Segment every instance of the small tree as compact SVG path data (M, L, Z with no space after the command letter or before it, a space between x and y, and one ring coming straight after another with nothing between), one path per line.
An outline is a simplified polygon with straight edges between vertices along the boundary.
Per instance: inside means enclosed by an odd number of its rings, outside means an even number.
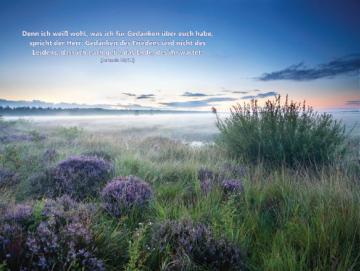
M251 162L262 162L273 165L284 164L291 167L301 164L305 166L331 163L336 158L341 157L344 153L345 127L340 121L334 120L331 114L325 113L321 114L313 110L313 108L306 105L305 100L303 103L289 102L288 96L282 105L280 95L273 100L268 100L263 107L259 107L256 100L252 100L251 103L238 104L232 107L230 116L222 120L217 116L217 126L220 131L220 135L218 139L218 143L223 146L232 157L244 159Z

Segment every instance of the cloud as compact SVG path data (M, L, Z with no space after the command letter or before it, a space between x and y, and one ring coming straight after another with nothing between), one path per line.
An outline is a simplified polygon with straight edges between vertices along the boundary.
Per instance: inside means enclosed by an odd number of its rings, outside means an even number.
M231 101L237 100L236 98L226 97L211 97L213 98L209 98L202 101L205 101L210 103L212 102L216 102Z
M221 91L224 92L228 93L241 94L246 94L250 91L241 91L233 90L224 88L223 87Z
M123 93L121 93L127 96L135 97L136 95L136 94L125 92Z
M321 64L315 67L311 68L306 67L303 63L296 64L282 70L268 73L265 73L257 79L263 81L283 80L306 81L313 80L323 78L331 78L335 77L339 75L349 74L353 74L360 70L360 54L354 54L339 58L338 58L327 63Z
M360 100L350 100L345 102L346 105L355 106L360 106Z
M258 92L263 91L259 89L245 90L247 91L232 90L224 89L221 91L226 92L227 92L235 94L247 94L253 92Z
M174 102L161 103L159 104L167 106L172 107L201 107L208 106L208 103L203 101L187 101L183 102Z
M137 110L158 110L159 108L149 106L145 106L138 104L123 104L119 103L114 106L122 109Z
M186 92L181 96L190 97L200 97L209 96L203 93L198 93Z
M238 94L246 94L249 92L247 91L231 91L231 93Z
M250 95L241 97L241 99L245 100L248 99L254 99L265 98L274 96L278 95L278 93L274 91L272 91L268 92L260 93L256 95Z
M256 96L250 95L246 96L241 97L241 99L256 99Z
M159 104L164 105L172 107L201 107L210 106L212 102L213 103L215 102L232 101L237 100L237 99L229 97L211 97L213 98L209 98L195 101L173 102L161 103Z
M155 95L153 94L144 94L137 96L136 100L137 99L149 99L155 97Z
M278 93L274 91L270 91L272 92L258 93L260 94L256 95L256 98L264 98L278 95Z

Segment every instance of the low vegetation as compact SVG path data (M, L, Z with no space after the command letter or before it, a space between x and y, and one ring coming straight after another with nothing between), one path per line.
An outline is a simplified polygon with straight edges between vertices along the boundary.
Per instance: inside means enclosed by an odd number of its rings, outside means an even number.
M341 123L334 122L329 115L322 116L293 103L281 105L279 98L275 103L269 102L265 109L236 107L229 119L219 120L219 144L193 147L174 140L157 137L148 138L144 133L137 138L121 137L114 134L92 133L76 128L39 128L25 121L0 121L0 139L5 138L0 147L0 270L219 270L360 270L360 175L359 138L345 138Z

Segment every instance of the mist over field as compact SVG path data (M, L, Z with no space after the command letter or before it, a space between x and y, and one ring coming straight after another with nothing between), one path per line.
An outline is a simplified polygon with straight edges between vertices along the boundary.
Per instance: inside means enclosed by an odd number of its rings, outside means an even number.
M76 126L93 132L102 133L116 133L138 137L144 137L157 136L168 137L173 139L182 140L187 143L198 142L206 143L213 142L214 138L219 132L216 126L216 116L212 113L203 112L205 113L159 114L130 114L103 116L90 115L84 116L25 116L17 117L5 116L4 119L9 120L23 119L31 121L37 126L41 127L46 126L52 127L59 126L69 127ZM360 135L360 111L338 111L330 111L336 120L342 121L345 125L348 133L352 136ZM230 114L220 113L219 118L225 118Z

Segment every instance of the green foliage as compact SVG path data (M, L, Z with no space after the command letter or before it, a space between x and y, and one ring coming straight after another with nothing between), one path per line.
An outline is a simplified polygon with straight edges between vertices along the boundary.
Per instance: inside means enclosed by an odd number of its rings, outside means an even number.
M346 153L341 162L314 168L294 167L303 160L294 159L292 168L277 166L284 161L279 158L271 168L261 163L240 163L215 146L208 146L195 149L178 142L162 139L146 138L145 134L133 139L124 138L115 134L75 132L70 137L71 130L47 127L40 132L47 135L40 143L33 140L5 143L0 145L0 166L17 174L21 183L1 189L0 202L0 221L9 203L31 203L33 207L31 223L28 228L33 233L44 219L44 206L47 199L30 201L41 196L41 189L47 189L52 183L47 173L47 168L56 165L58 161L72 156L86 153L110 159L114 166L115 174L120 176L137 175L150 183L154 193L154 198L149 209L135 208L122 217L114 218L104 212L99 197L86 198L98 210L84 221L93 238L91 244L95 256L104 263L106 270L170 270L178 262L187 270L211 270L208 265L199 264L197 255L183 252L176 257L177 242L165 244L160 254L157 250L161 246L151 246L151 240L157 240L153 234L155 225L161 225L170 220L176 225L181 221L189 221L189 225L206 225L214 242L223 238L244 253L243 259L248 271L269 270L312 270L317 271L340 270L360 270L360 231L359 142L357 138L349 143L350 152ZM242 179L243 190L240 194L225 196L218 183L207 193L202 192L198 173L201 168L209 169L219 179ZM26 135L35 129L29 123L15 122L0 122L0 126L17 129ZM43 157L45 150L55 149L59 156L50 165ZM274 117L274 123L278 133L282 132L280 122ZM295 122L300 125L302 118L302 108ZM35 179L42 179L40 187L33 186ZM8 266L0 264L0 269L9 270ZM266 159L255 155L254 161ZM73 264L72 269L81 268ZM310 141L308 136L304 142ZM206 250L200 248L199 253Z
M147 240L147 233L151 225L151 223L145 224L141 223L138 229L134 232L132 240L129 241L129 260L125 269L127 271L137 271L144 270L145 266L145 261L144 261L146 257L144 257L147 251L143 249L145 245L145 241Z
M4 149L1 153L0 156L0 160L3 167L6 167L14 170L18 170L21 166L20 148L18 146L14 145L6 145Z
M45 205L45 200L39 200L34 203L32 213L34 222L32 226L30 228L31 230L35 230L38 225L42 222L43 218L43 212Z
M345 129L343 124L333 119L331 115L326 113L320 114L314 111L311 107L307 107L305 103L288 102L288 97L283 104L279 95L274 101L268 100L264 107L259 107L254 99L250 104L236 105L231 109L231 115L224 120L218 119L217 125L221 133L218 141L220 145L225 147L228 152L232 157L244 159L251 162L256 162L261 161L273 165L279 165L284 164L291 167L330 164L335 160L342 157L344 153L343 144L345 140Z
M113 219L106 215L100 214L93 218L92 227L92 231L94 238L94 244L97 249L97 257L103 259L106 265L106 270L119 270L120 267L125 267L129 260L128 247L129 249L129 240L131 236L131 232L128 228L124 226L123 222Z
M58 136L63 137L68 141L71 141L75 139L81 135L83 131L82 129L75 126L71 127L66 128L64 127L58 128L57 134L58 132Z

